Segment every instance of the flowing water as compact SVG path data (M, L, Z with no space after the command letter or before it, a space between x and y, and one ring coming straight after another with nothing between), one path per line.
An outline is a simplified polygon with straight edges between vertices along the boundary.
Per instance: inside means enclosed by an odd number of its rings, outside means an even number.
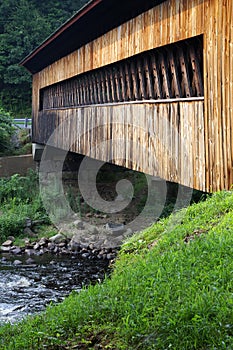
M14 265L12 258L10 257L0 259L0 324L7 322L16 322L28 315L43 311L48 303L56 303L61 301L72 291L79 291L82 287L91 283L98 283L102 281L108 269L108 262L99 260L91 260L74 257L57 257L49 255L42 255L44 256L33 257L34 262L30 264L27 263L25 258L20 258L22 264L18 265Z

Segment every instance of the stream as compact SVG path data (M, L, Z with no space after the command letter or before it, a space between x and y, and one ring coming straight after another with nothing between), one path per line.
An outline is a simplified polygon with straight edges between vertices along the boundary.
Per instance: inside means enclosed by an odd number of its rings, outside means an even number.
M108 261L96 259L92 260L80 258L73 256L56 256L48 254L33 257L34 263L28 264L23 256L16 258L23 262L19 265L14 265L15 257L5 256L0 259L0 325L7 322L13 323L19 321L28 315L34 314L43 311L48 304L61 302L72 291L79 291L82 287L92 283L100 283L103 279L108 270Z

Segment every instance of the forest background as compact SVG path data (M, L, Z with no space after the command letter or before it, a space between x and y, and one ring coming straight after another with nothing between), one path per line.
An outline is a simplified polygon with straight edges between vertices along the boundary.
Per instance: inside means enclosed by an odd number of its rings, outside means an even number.
M23 67L19 66L20 61L24 58L38 46L60 26L80 9L88 0L64 0L60 1L52 0L0 0L0 107L11 114L13 118L31 117L31 83L32 79L30 73L26 71Z

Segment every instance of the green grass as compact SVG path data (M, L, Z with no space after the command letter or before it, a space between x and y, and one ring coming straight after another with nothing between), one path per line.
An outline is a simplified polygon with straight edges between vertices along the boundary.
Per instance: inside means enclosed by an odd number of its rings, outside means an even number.
M31 171L25 176L21 176L17 174L14 175L9 178L1 178L0 181L0 243L7 239L7 237L12 235L15 237L22 235L25 227L26 218L30 218L32 220L42 220L49 224L49 220L45 211L39 192L38 176L35 171Z
M73 293L61 304L47 308L46 312L14 326L6 325L0 328L0 349L103 349L148 350L152 349L165 350L184 350L233 349L233 192L220 192L203 202L190 206L182 218L180 212L171 218L164 219L146 230L136 235L123 245L111 277L106 279L101 285L91 286L78 294Z

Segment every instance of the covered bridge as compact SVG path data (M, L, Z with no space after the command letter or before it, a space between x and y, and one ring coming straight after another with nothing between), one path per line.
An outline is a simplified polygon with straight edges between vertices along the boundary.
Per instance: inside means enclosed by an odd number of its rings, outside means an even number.
M68 141L70 151L140 171L204 191L215 191L221 189L229 189L233 183L233 6L232 0L93 0L86 5L21 62L33 75L33 142L44 146L51 135L60 123L63 130L56 146L65 149Z

